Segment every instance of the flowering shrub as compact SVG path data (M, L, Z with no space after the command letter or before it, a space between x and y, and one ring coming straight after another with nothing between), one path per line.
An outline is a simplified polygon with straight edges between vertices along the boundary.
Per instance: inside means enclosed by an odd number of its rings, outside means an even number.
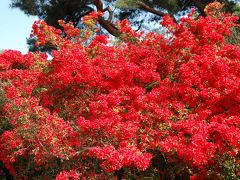
M201 17L196 21L191 16L182 19L180 24L175 24L169 16L164 17L162 23L169 31L171 38L166 39L162 35L151 33L145 35L134 32L126 21L118 24L125 37L115 45L109 45L108 38L103 35L97 35L87 47L82 44L87 39L79 35L79 31L70 24L60 23L65 30L66 35L63 39L60 31L48 26L42 21L36 22L33 26L33 36L38 39L38 47L47 43L58 47L52 53L53 59L48 62L46 54L36 53L29 53L25 55L13 50L4 51L0 56L0 76L1 80L0 99L1 118L5 120L1 121L0 159L11 174L17 178L27 178L32 177L48 179L80 179L133 178L154 177L158 179L172 179L176 178L189 179L205 179L209 178L230 179L239 178L240 102L240 52L237 46L230 45L225 40L225 36L230 35L229 28L235 25L236 18L231 16L219 13L213 16Z

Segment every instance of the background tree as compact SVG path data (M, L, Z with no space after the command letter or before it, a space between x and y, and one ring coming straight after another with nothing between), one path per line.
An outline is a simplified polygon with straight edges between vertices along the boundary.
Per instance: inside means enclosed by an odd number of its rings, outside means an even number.
M107 12L104 16L98 19L100 26L107 30L111 34L115 36L119 36L120 32L116 26L113 22L114 19L118 19L121 20L126 18L134 25L140 27L137 29L149 29L154 28L148 23L158 22L163 15L169 14L173 17L178 17L182 15L186 12L191 8L195 7L200 14L200 15L205 16L204 7L209 3L214 0L164 0L160 1L156 0L12 0L11 7L16 8L20 8L25 14L38 16L39 18L44 20L50 25L59 28L57 20L62 19L67 22L72 21L75 27L82 27L80 20L82 17L94 11L98 11ZM223 0L225 4L225 7L228 12L232 12L234 11L239 13L239 7L236 2L228 0Z
M114 22L116 20L128 19L135 28L137 30L154 31L158 31L160 27L159 22L163 16L169 14L177 22L179 18L189 12L190 8L195 8L200 15L205 16L204 9L208 3L212 2L214 0L164 0L160 1L156 0L11 0L11 7L21 9L25 14L37 16L41 19L45 20L47 24L57 28L61 28L58 23L58 20L62 19L66 22L72 21L75 28L76 27L82 29L86 28L81 22L81 18L86 15L88 15L92 12L99 11L104 12L104 16L98 18L100 33L105 33L118 37L122 34ZM33 38L28 38L27 42L30 51L50 52L56 47L50 46L39 47L35 46L36 40ZM240 6L236 2L229 0L220 0L225 2L225 10L236 15L240 15ZM233 44L240 44L239 35L239 28L232 28L233 36L228 38L229 42Z

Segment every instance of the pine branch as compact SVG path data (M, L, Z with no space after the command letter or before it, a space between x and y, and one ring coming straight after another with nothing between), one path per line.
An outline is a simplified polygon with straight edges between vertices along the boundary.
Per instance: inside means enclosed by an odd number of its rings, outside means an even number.
M174 20L176 23L176 20L172 14L161 12L163 11L159 11L149 6L142 2L140 2L137 4L141 7L140 8L146 11L156 15L161 16L161 17L166 15L169 14Z
M102 0L94 0L93 2L97 9L97 11L102 11L100 12L108 11L109 13L109 18L110 19L106 20L102 17L99 17L98 21L100 25L104 28L111 34L116 37L118 37L122 34L121 33L117 27L111 22L111 17L112 15L109 7L105 9L104 10L103 5L101 1Z
M149 6L142 2L140 2L137 4L141 7L140 8L146 11L159 16L163 16L167 15L167 14L160 11L156 10L153 8Z

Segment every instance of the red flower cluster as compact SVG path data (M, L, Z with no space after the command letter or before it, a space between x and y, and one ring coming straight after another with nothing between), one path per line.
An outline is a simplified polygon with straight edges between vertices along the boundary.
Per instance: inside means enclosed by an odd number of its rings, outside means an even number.
M127 21L118 24L125 37L113 45L109 45L108 38L103 35L96 36L88 46L81 44L87 38L78 35L79 31L71 25L60 21L67 34L65 38L60 36L61 32L41 21L33 24L33 34L38 40L38 46L49 42L58 48L52 52L53 59L48 61L46 55L29 53L25 56L15 51L4 51L0 56L0 107L3 111L0 115L3 120L0 141L0 159L11 174L18 178L35 177L49 179L72 179L135 178L152 177L167 179L188 177L205 179L213 177L224 178L239 178L240 124L240 52L238 47L227 43L224 38L230 33L229 28L235 25L236 18L228 15L221 14L221 16L209 16L195 20L190 17L182 19L180 24L175 24L169 16L164 17L162 23L168 28L170 39L156 33L138 34L131 30Z

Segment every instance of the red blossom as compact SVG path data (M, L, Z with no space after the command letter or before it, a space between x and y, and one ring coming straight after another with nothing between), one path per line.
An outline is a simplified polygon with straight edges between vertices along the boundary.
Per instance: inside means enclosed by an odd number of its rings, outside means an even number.
M236 18L222 13L210 14L205 18L193 19L190 15L177 24L168 16L164 17L162 23L168 30L170 38L154 33L144 34L134 32L127 20L120 22L119 27L123 34L117 45L112 45L107 36L101 35L93 37L90 43L84 43L89 37L88 31L82 36L80 29L75 29L72 23L59 22L67 36L64 38L61 31L49 26L44 21L36 21L33 26L32 37L36 37L38 46L49 44L56 46L56 50L52 51L52 60L47 60L47 55L40 53L30 53L23 55L19 52L10 50L4 51L0 56L0 106L2 122L0 141L0 160L13 176L18 179L29 176L33 173L40 178L59 179L113 179L120 176L126 179L147 177L151 176L171 178L186 174L191 179L196 179L216 177L229 177L225 170L231 166L234 177L239 177L240 101L240 52L238 47L227 43L225 38L229 33L229 28L235 25ZM102 13L96 13L84 18L86 22L94 22Z

